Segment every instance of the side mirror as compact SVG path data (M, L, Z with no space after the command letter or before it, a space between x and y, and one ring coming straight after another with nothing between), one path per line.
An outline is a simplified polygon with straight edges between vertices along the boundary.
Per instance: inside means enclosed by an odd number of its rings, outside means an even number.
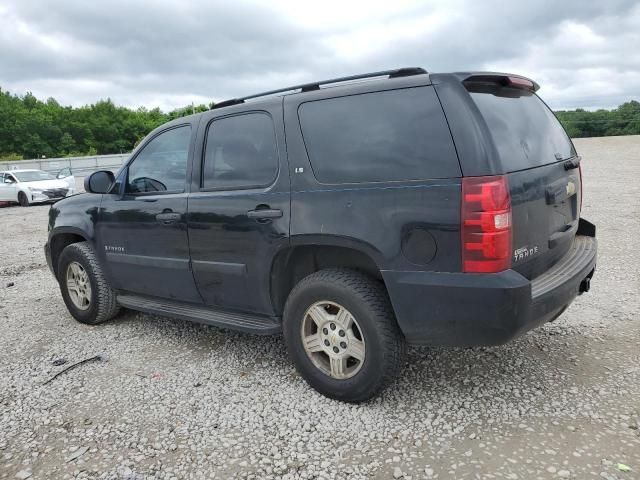
M14 182L11 179L7 178L5 178L4 181L5 184L11 184Z
M84 178L84 188L86 192L100 194L104 194L108 192L113 184L115 180L114 174L110 171L98 171L93 173L89 176Z

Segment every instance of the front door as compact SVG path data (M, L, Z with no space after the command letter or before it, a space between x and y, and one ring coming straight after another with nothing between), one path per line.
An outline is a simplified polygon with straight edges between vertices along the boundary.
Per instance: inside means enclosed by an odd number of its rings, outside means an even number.
M115 288L135 293L184 301L201 303L190 268L186 218L188 189L187 174L195 125L185 124L165 130L153 136L134 155L131 161L118 177L117 192L104 195L96 228L98 245Z
M13 202L17 201L17 183L15 177L8 173L0 174L0 201L11 201Z
M285 151L282 120L281 103L277 103L273 108L230 115L215 110L203 116L199 129L188 212L188 227L193 271L200 292L206 305L270 315L274 314L270 294L270 273L274 256L289 243L290 198L288 169L283 161Z
M66 167L59 171L55 178L63 180L67 183L68 188L71 190L75 190L76 186L75 183L75 178L70 167Z

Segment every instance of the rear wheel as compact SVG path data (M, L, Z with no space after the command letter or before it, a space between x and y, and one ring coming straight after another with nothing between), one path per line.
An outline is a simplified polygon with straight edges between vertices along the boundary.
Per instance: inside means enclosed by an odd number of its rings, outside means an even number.
M63 299L71 315L79 322L89 324L99 324L112 318L119 312L119 307L116 302L116 294L107 281L93 250L87 242L80 242L69 245L62 251L58 264L58 280Z
M372 398L396 377L402 366L406 349L404 338L398 327L386 292L381 283L360 272L344 269L331 269L314 273L303 279L292 291L285 306L283 330L289 352L299 372L311 386L328 397L351 402L360 402Z
M18 202L21 206L26 207L30 205L29 200L27 196L24 192L20 191L18 195Z

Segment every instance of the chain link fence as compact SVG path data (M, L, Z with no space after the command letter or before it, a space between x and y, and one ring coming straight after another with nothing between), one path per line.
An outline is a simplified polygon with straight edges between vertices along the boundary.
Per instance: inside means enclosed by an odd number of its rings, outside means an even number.
M65 168L71 168L74 175L85 176L90 173L97 170L107 170L116 171L129 158L130 154L114 154L108 155L72 157L40 159L0 162L0 170L29 169L37 169L52 173L56 173Z

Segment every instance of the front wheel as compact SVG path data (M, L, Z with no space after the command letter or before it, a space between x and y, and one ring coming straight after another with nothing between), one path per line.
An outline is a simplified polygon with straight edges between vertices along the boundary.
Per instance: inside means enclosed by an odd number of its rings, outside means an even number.
M58 264L58 281L63 299L71 315L79 322L93 325L101 323L114 317L120 311L116 301L116 293L111 287L106 279L93 250L87 242L80 242L69 245L62 251Z
M362 402L373 397L395 379L403 364L406 348L404 338L397 325L386 291L381 283L363 273L346 269L329 269L314 273L303 279L292 291L285 306L283 328L288 350L299 372L312 387L328 397L349 402Z
M18 202L21 206L25 207L29 206L30 203L28 198L26 194L25 193L21 191L18 195Z

